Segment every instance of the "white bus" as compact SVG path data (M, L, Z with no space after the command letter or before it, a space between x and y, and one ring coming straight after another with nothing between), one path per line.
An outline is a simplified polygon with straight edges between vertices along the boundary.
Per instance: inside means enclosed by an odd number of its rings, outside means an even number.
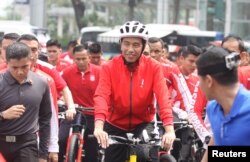
M190 44L195 44L198 46L206 46L209 42L217 40L222 40L223 38L223 34L219 32L211 31L202 31L196 27L184 25L164 24L147 24L147 27L149 31L149 37L157 37L161 38L165 43L166 41L169 45L184 46ZM119 30L120 29L116 28L112 30L98 35L97 40L102 46L103 51L106 56L106 58L112 57L112 56L120 53L119 38Z

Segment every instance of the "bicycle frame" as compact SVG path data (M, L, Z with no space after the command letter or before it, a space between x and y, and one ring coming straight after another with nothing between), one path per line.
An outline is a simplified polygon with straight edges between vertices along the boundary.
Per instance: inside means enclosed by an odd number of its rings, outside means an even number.
M79 133L72 133L70 137L68 139L67 144L66 159L65 161L67 162L69 161L68 158L69 154L67 153L69 153L70 145L72 138L74 135L77 135L78 139L80 140L78 146L76 161L77 162L81 162L82 156L82 151L83 153L82 149L84 144L84 139L83 139L81 134Z
M88 107L84 107L77 105L75 105L77 113L75 117L75 121L71 126L67 143L65 158L65 162L82 162L82 158L84 155L83 147L84 145L84 137L85 127L82 123L83 118L82 111L91 112L93 112L93 108ZM65 112L59 114L61 119L65 119ZM60 111L66 110L66 106L63 104L62 104L59 106L63 109Z
M69 149L74 149L74 142L72 145L73 137L74 139L76 135L77 140L79 140L77 144L78 147L77 152L76 158L76 162L81 162L82 158L83 150L84 140L83 135L85 130L81 123L82 119L82 115L81 113L77 113L76 118L76 123L72 125L69 137L67 143L66 153L66 157L65 162L71 162L71 159L69 159L70 154L72 150Z

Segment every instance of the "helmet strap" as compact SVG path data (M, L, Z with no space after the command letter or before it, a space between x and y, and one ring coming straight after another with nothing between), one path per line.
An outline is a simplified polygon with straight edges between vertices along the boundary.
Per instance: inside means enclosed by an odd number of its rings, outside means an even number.
M127 67L130 72L134 72L139 63L139 59L140 57L134 62L127 62L124 57L122 57L124 62L124 63Z

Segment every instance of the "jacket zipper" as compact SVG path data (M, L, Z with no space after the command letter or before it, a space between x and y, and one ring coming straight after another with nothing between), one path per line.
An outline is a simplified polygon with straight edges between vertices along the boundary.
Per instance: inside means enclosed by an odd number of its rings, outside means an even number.
M132 86L133 76L133 72L131 72L130 75L130 106L129 119L129 130L131 130L131 125L132 111Z

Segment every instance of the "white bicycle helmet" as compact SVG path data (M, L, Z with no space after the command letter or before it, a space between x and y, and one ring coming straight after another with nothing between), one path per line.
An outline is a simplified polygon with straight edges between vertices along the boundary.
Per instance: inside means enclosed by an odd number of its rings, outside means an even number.
M145 40L146 42L148 38L148 31L145 25L141 23L138 21L129 21L125 23L120 29L120 38L129 37L139 37Z

